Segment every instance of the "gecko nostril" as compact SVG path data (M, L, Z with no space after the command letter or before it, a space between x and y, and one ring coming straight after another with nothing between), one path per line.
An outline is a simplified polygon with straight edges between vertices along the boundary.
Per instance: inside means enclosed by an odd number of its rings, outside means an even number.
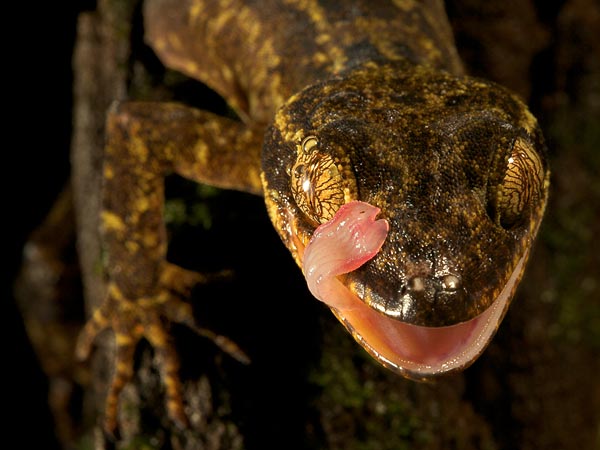
M458 276L451 274L447 274L440 278L442 290L450 292L455 291L459 289L461 284L461 280Z
M425 290L426 288L426 279L425 281L422 277L416 276L409 279L406 285L406 290L414 292L420 292Z

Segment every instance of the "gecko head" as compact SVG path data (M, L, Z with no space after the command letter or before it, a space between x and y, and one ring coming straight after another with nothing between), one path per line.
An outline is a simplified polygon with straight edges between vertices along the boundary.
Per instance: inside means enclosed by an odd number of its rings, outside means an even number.
M407 376L421 378L466 367L483 351L497 330L520 280L546 204L549 174L542 135L533 116L516 96L500 86L473 78L452 76L429 68L401 63L379 64L369 63L312 86L295 95L280 109L266 136L263 152L263 180L266 203L271 220L310 283L328 287L315 295L327 304L358 342L381 363ZM330 239L321 239L320 227L336 221L351 223L359 218L341 207L357 200L378 209L378 217L386 221L386 234L382 244L356 267L346 263L356 255L343 251L341 231L329 231ZM354 231L357 238L368 231ZM314 258L313 253L328 257Z

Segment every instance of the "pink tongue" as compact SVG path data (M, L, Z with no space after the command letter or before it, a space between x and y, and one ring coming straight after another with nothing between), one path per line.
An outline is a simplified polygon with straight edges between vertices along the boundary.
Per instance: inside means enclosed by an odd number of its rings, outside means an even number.
M353 201L342 206L331 221L318 226L304 252L303 269L309 289L316 298L339 310L351 310L357 307L357 298L335 277L339 275L353 271L375 256L385 241L389 228L387 221L383 219L375 220L375 216L379 213L379 209L367 203L357 201Z

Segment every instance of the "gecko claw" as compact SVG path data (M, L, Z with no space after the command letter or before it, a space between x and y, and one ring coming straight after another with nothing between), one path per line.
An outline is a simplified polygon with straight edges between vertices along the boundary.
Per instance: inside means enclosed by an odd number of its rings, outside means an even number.
M83 328L78 335L75 347L75 356L78 361L86 361L89 357L92 351L93 345L96 338L101 332L110 327L110 310L111 308L109 298L108 296L101 306L97 309L89 320L85 324Z
M199 335L209 339L223 351L239 362L245 365L249 365L251 361L250 357L232 340L222 335L217 334L208 329L188 324L189 329L190 328Z
M95 339L104 329L110 329L114 332L115 342L114 370L111 376L106 397L102 429L106 436L112 436L111 440L117 439L118 427L119 399L124 387L133 379L135 350L140 339L146 339L155 351L156 363L165 392L165 406L167 416L177 428L184 430L190 427L190 423L184 408L183 387L179 377L179 361L178 354L168 329L170 323L179 323L188 327L201 336L210 339L222 350L241 363L248 364L251 359L233 341L208 329L196 326L191 305L182 300L180 296L187 294L195 283L208 281L214 277L201 275L166 263L161 280L161 289L153 296L132 300L125 297L115 283L109 282L107 296L101 306L97 309L81 331L76 346L76 357L80 360L86 360L91 353ZM230 272L225 272L215 277L231 277Z

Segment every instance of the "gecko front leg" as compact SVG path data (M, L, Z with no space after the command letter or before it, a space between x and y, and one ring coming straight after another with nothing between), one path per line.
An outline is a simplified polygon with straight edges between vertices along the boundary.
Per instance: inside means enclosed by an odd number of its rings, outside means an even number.
M107 395L104 416L104 430L111 434L116 430L119 396L124 386L133 377L133 356L137 344L143 337L151 344L156 354L161 378L166 390L166 407L169 418L182 427L188 423L183 407L182 387L178 377L179 361L168 328L170 322L182 323L210 338L232 355L243 361L247 358L232 342L207 330L195 326L190 305L182 300L196 283L203 281L203 276L170 263L166 261L167 242L163 214L165 175L174 172L199 182L260 194L260 156L263 128L255 129L235 121L177 104L130 102L116 105L109 114L107 122L107 142L103 171L103 208L101 215L103 241L108 258L107 272L108 278L107 297L85 326L79 339L76 352L79 358L84 359L89 355L96 335L107 327L115 332L116 350L114 371Z

